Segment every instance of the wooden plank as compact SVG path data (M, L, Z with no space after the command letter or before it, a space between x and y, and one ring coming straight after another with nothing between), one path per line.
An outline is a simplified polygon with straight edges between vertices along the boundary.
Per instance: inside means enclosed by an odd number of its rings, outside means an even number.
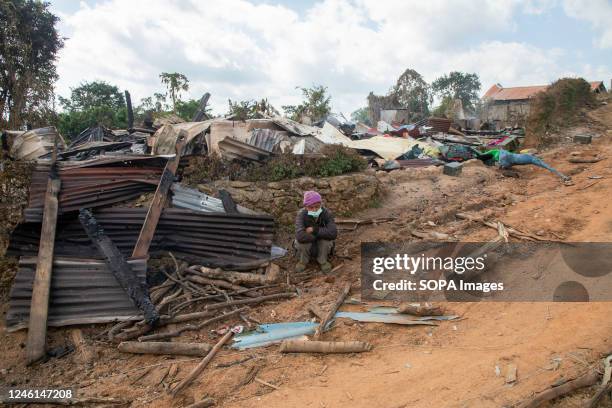
M226 343L230 340L233 335L233 331L228 330L224 336L219 340L204 359L194 368L190 374L179 383L176 387L171 390L171 394L175 396L182 390L188 386L206 367L209 363L216 355L223 346Z
M32 364L46 355L46 334L52 272L53 257L58 208L58 197L61 186L61 182L53 164L48 182L43 213L43 218L36 271L33 286L31 301L26 350L26 356L27 364Z
M351 287L351 282L347 282L342 291L338 297L336 301L332 306L325 317L320 323L315 332L313 337L317 341L321 336L329 322L331 321L340 307L344 302L350 291Z
M148 251L166 200L167 194L173 182L183 149L188 134L185 130L181 130L178 136L176 146L176 155L167 162L161 177L138 238L137 242L133 251L132 257L144 257L148 256Z

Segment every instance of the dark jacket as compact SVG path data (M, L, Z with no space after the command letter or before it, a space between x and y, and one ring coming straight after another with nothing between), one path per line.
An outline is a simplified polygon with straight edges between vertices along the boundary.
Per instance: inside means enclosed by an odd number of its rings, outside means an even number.
M296 240L300 243L308 243L316 241L318 239L331 240L335 240L337 236L337 229L333 215L328 209L323 208L321 214L316 219L313 217L308 215L308 211L303 207L297 214L295 223L296 235ZM313 233L308 233L305 231L307 227L313 227Z

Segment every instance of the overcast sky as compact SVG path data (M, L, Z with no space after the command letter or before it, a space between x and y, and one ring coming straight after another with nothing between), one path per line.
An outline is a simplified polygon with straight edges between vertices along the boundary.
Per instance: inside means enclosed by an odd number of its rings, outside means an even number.
M190 90L186 96L198 99L206 91L212 93L211 102L216 114L227 111L227 99L242 100L266 97L275 107L300 102L300 93L294 87L321 84L329 87L334 111L347 114L366 104L368 92L385 93L407 67L418 70L429 83L442 74L454 70L477 73L482 81L482 94L495 82L510 86L546 84L562 76L582 76L589 80L604 80L608 89L612 75L612 0L326 0L322 1L170 0L51 0L51 8L61 18L60 31L67 40L58 60L57 94L65 96L83 81L104 80L130 91L135 105L142 98L164 90L158 78L160 72L181 72L190 79Z

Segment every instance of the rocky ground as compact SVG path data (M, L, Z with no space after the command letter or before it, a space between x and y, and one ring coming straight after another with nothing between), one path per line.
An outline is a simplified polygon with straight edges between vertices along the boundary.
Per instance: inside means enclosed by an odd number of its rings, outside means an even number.
M555 383L581 374L605 353L612 353L612 304L608 303L448 303L445 307L462 318L435 326L402 326L342 321L324 337L330 340L363 340L374 344L370 353L343 355L280 355L277 346L247 351L224 350L185 392L174 399L165 392L169 385L183 379L199 359L125 355L98 337L105 327L99 326L50 330L50 347L78 340L77 352L29 368L24 365L25 332L1 333L0 384L72 386L83 396L111 397L129 401L130 406L181 407L207 396L215 398L221 407L491 407L512 406ZM396 217L392 222L360 227L339 237L336 265L344 264L333 276L319 276L298 285L302 295L292 300L267 304L254 309L249 315L261 322L308 320L307 304L314 303L328 309L345 282L353 281L352 297L359 297L359 246L360 242L417 240L413 232L447 234L450 238L465 241L481 241L494 238L498 232L473 222L456 219L460 211L500 220L506 225L546 238L568 241L612 241L612 105L606 105L589 114L592 121L586 129L569 129L560 136L559 144L542 152L542 158L563 172L572 175L573 185L565 185L544 169L526 167L518 169L518 177L505 177L498 170L475 163L466 166L461 177L454 178L441 175L441 169L411 169L379 174L387 194L377 207L355 214L355 218ZM549 406L579 407L595 390L590 388L556 401ZM513 363L517 368L518 380L509 386L494 370ZM575 145L566 136L585 130L597 135L592 145ZM214 341L218 336L207 330L178 337L177 341ZM567 159L573 156L588 157L597 154L607 159L591 164L571 164ZM360 306L348 305L342 308L358 310ZM251 380L255 377L274 386ZM608 399L601 406L612 406Z

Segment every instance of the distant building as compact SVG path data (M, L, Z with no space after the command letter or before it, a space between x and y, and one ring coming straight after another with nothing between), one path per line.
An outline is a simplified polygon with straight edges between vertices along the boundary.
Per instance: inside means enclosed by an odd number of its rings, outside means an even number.
M481 120L489 122L496 123L498 127L518 125L524 125L525 120L529 113L529 102L536 94L547 89L549 85L533 86L513 87L505 88L499 84L495 84L482 96L483 108L481 114ZM603 81L589 82L594 93L607 92Z

